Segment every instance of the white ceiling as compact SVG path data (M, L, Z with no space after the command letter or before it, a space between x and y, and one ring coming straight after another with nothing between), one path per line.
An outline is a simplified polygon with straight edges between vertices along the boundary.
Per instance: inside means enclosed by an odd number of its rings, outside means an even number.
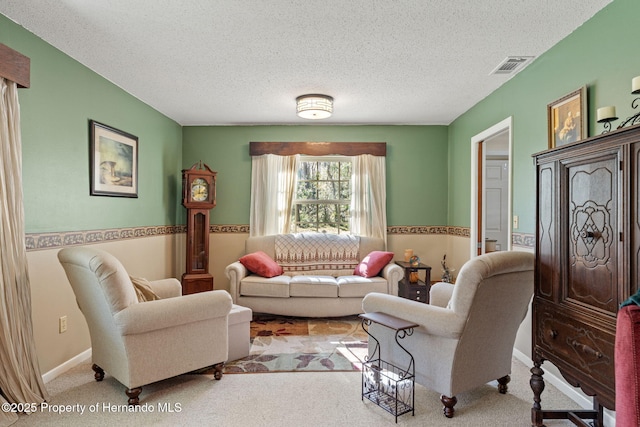
M507 56L539 56L608 4L612 0L326 0L322 1L266 0L0 0L0 12L57 48L182 125L323 124L448 124L513 76L489 75ZM334 116L322 121L308 121L295 116L295 97L307 93L321 93L335 97Z

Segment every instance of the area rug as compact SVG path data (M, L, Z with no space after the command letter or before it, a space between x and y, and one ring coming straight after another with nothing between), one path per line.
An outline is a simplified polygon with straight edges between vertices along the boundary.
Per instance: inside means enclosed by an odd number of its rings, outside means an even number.
M333 318L305 318L255 314L250 325L251 344L249 357L227 363L224 370L224 374L311 371L359 371L367 351L367 335L362 328L360 319L356 316Z

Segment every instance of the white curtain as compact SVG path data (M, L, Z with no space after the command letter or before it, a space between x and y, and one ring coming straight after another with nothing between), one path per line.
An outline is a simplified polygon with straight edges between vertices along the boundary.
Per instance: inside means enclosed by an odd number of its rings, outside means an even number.
M33 337L31 296L25 245L21 150L20 117L17 88L16 83L0 78L0 268L1 272L0 283L0 403L41 403L49 398L40 373ZM9 425L17 420L17 414L3 410L0 414L0 426Z
M351 219L350 229L352 234L382 238L386 244L387 240L386 199L386 189L385 156L361 155L352 157L352 186Z
M252 157L251 199L250 206L250 236L260 236L287 233L291 231L291 212L295 189L299 156L282 156L267 154Z

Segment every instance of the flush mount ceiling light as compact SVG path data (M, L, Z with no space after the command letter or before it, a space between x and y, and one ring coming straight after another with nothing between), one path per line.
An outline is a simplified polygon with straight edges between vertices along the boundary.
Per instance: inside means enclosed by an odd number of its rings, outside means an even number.
M333 109L333 98L330 96L318 94L308 94L306 95L302 95L296 98L297 114L299 117L307 119L323 119L328 118L332 115Z

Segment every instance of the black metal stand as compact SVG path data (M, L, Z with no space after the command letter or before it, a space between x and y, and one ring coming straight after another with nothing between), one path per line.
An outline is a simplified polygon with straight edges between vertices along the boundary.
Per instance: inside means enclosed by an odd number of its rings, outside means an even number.
M398 341L413 334L413 329L419 325L382 313L366 313L361 315L363 329L376 344L371 356L365 358L362 371L362 399L366 398L395 416L396 424L399 415L411 412L415 416L415 398L414 394L415 380L415 362L412 354ZM376 323L394 330L396 343L410 358L408 369L402 369L381 359L379 342L369 331L370 323Z

